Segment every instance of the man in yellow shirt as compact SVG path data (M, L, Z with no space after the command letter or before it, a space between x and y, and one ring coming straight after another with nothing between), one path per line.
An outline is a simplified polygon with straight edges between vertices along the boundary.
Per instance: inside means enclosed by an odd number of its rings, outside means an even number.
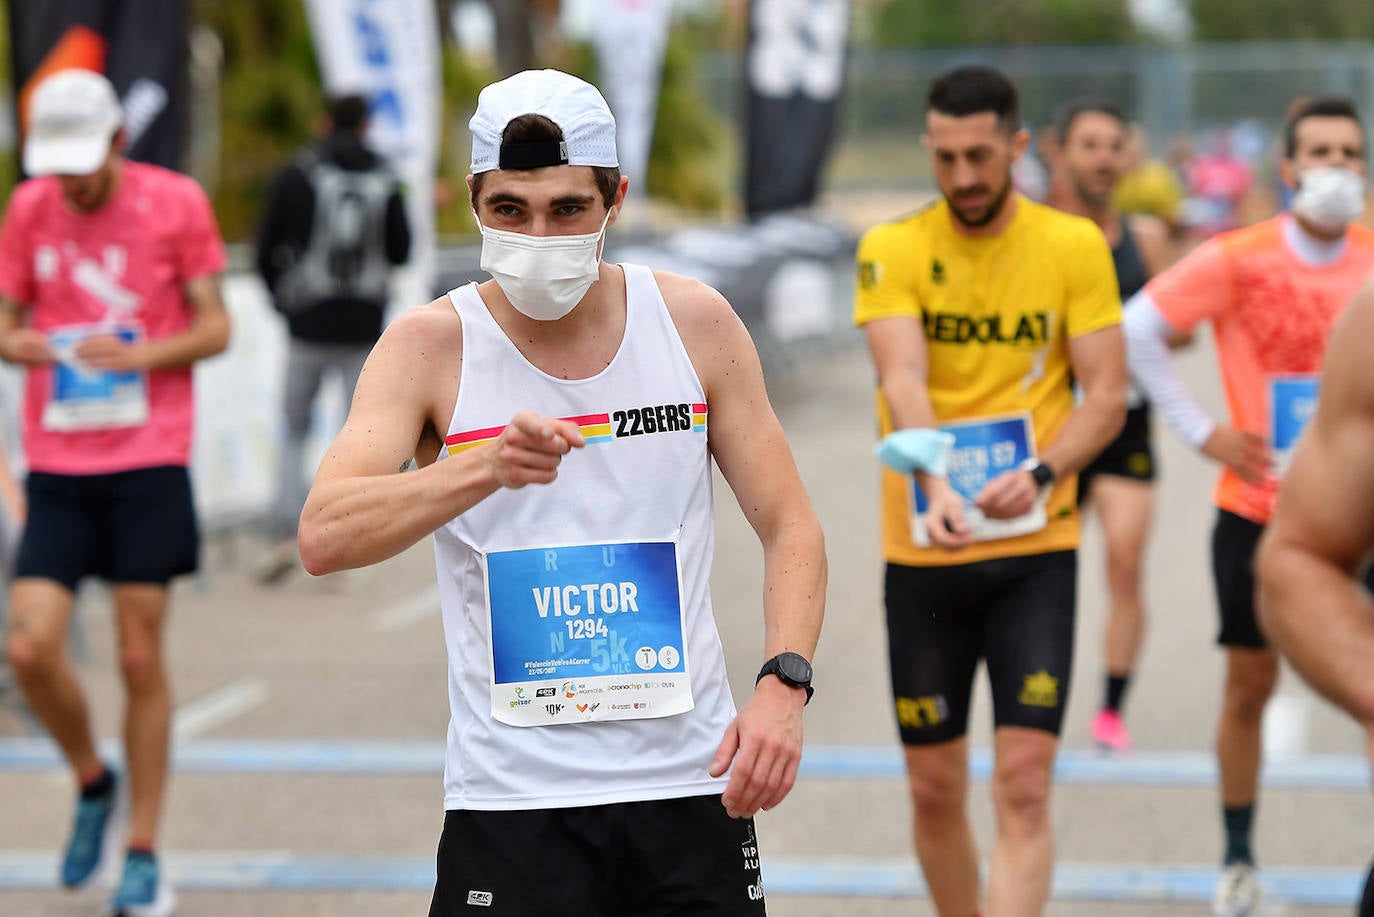
M1015 87L1000 73L987 67L961 67L938 78L928 93L925 140L943 199L918 213L871 229L860 243L856 322L864 327L879 379L878 407L885 462L883 493L885 595L893 691L913 799L915 847L937 910L942 917L968 917L979 912L979 864L966 807L968 772L966 728L973 677L980 658L987 662L995 712L993 796L999 822L986 891L990 915L1039 915L1048 899L1053 861L1049 796L1073 653L1077 525L1074 474L1115 437L1124 420L1127 383L1116 278L1106 240L1093 222L1034 203L1011 188L1011 167L1030 141L1020 125ZM942 456L923 448L937 436L948 444ZM1085 395L1076 408L1069 376L1081 383Z

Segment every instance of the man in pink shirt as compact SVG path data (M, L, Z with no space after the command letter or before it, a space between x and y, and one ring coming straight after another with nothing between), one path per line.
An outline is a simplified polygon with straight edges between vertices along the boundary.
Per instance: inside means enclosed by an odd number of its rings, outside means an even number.
M62 863L62 884L77 888L94 879L116 842L126 794L129 821L123 874L111 907L132 917L160 917L174 910L174 895L160 875L154 849L167 768L171 704L161 653L169 581L197 568L198 534L188 473L193 403L191 365L226 348L230 329L217 284L227 259L206 195L193 181L172 171L123 159L122 111L113 87L102 75L86 70L64 70L45 79L32 96L23 167L34 178L16 188L0 231L0 359L27 367L23 422L29 512L11 591L7 654L29 703L66 756L80 789L73 833ZM98 757L82 691L63 649L77 586L88 575L111 583L127 704L124 726L126 776Z
M1282 178L1296 192L1289 210L1267 221L1214 237L1150 282L1129 302L1125 321L1131 370L1165 420L1186 442L1223 466L1213 500L1218 510L1212 541L1212 562L1220 624L1218 639L1227 656L1224 696L1216 737L1226 850L1212 913L1217 917L1246 917L1256 911L1260 891L1250 844L1260 772L1262 714L1279 676L1279 662L1255 615L1255 549L1273 513L1279 484L1289 457L1315 404L1327 343L1338 318L1374 269L1374 232L1353 224L1365 207L1365 142L1354 104L1342 97L1317 97L1297 108L1286 122ZM1230 417L1217 423L1191 398L1172 368L1166 343L1170 335L1188 332L1204 321L1212 324Z

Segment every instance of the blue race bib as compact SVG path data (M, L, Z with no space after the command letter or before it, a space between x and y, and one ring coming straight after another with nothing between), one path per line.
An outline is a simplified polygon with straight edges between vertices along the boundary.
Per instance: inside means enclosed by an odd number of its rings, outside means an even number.
M492 715L500 721L519 726L672 715L692 708L682 617L682 606L676 544L668 540L543 547L492 552L485 555L492 658Z

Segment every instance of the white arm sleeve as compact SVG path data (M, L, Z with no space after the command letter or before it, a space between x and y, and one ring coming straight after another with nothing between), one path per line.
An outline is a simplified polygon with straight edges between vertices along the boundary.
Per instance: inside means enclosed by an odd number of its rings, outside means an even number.
M1175 331L1164 317L1148 292L1143 289L1128 301L1123 322L1127 344L1129 368L1133 378L1166 421L1183 440L1195 449L1203 445L1215 429L1216 423L1192 398L1176 373L1169 350L1168 339Z

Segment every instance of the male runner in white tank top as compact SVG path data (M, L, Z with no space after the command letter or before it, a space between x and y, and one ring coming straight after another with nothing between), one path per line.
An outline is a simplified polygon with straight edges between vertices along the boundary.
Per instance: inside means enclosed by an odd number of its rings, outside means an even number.
M449 666L450 722L445 773L445 820L431 915L481 914L748 915L765 913L752 815L781 803L795 781L826 585L822 534L765 389L757 354L742 323L719 293L691 279L599 261L601 241L623 203L628 181L619 175L612 115L596 88L558 71L529 71L484 88L474 118L470 200L483 235L482 265L495 280L467 286L402 316L387 329L364 368L347 422L322 463L298 529L303 564L314 574L377 563L434 533ZM749 702L735 713L707 589L713 541L710 468L714 459L763 544L765 662ZM530 880L534 861L558 864L558 881ZM421 469L398 475L413 457Z

